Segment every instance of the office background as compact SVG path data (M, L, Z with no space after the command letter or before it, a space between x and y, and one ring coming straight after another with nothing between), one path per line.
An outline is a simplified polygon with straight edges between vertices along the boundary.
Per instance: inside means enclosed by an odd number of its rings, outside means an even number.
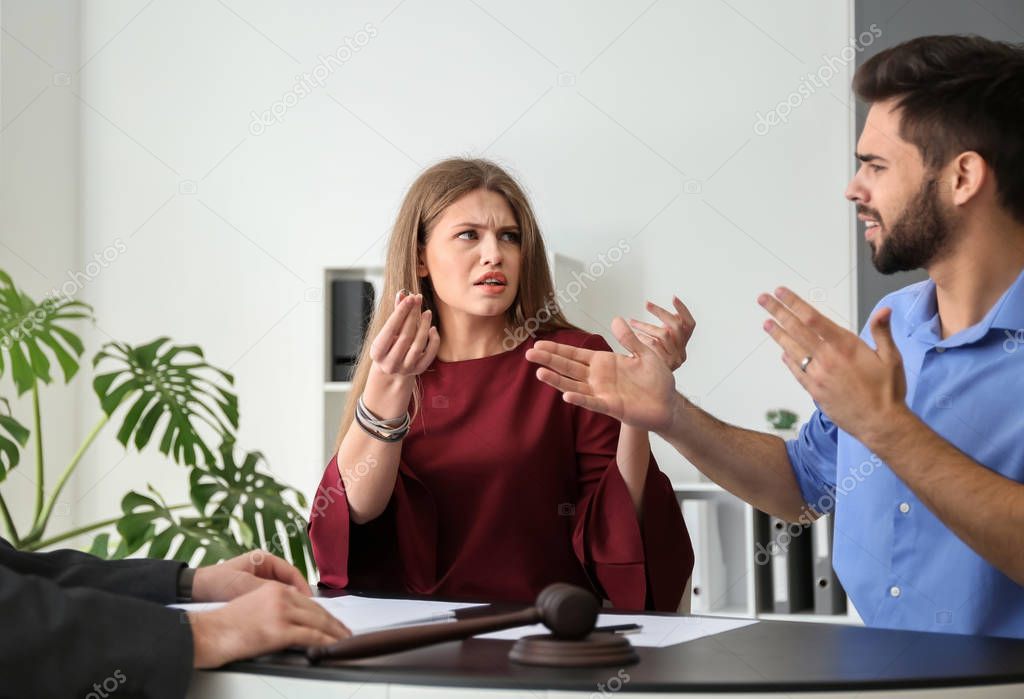
M920 19L944 16L923 0L895 3L735 0L547 3L470 0L359 2L89 2L2 0L0 47L0 255L2 266L29 292L40 297L103 256L106 262L75 297L93 305L98 323L84 331L88 358L109 338L139 343L164 335L203 347L210 362L234 372L242 411L241 446L262 451L277 477L311 494L324 464L322 441L325 268L380 265L385 239L404 191L422 168L452 154L490 157L509 167L529 191L549 247L588 266L625 240L630 251L586 287L588 328L605 334L614 315L642 315L645 298L666 304L678 293L699 322L687 363L676 373L679 389L724 420L761 430L768 408L787 407L806 419L812 407L763 332L756 294L786 283L847 328L859 326L857 280L861 279L860 313L876 284L857 260L863 246L843 190L853 167L857 109L848 88L857 60L923 26L935 31L975 31L1018 40L1024 24L1011 2L947 2L957 26L933 27ZM122 494L151 483L175 501L187 493L183 471L155 452L124 451L110 433L96 444L55 511L57 529L115 514ZM46 449L55 468L66 462L100 412L88 381L44 388ZM32 473L25 467L10 475L16 517L29 513ZM695 481L698 474L673 450L655 445L662 467L677 481ZM0 393L14 395L5 376ZM28 400L13 407L28 416Z

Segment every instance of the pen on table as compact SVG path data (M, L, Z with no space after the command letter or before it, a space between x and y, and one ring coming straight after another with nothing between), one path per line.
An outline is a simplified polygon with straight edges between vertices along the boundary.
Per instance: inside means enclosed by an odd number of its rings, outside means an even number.
M618 633L628 633L638 631L642 629L642 625L635 623L627 623L629 624L612 625L596 627L594 630L595 632Z

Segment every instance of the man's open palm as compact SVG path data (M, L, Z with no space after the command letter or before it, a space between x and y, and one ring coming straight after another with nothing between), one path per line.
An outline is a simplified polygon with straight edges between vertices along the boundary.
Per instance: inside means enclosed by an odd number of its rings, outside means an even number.
M528 360L542 366L537 372L538 379L561 391L566 402L608 415L630 426L653 431L665 429L671 424L675 392L674 378L670 370L656 354L638 338L621 318L614 318L612 330L618 340L634 356L626 356L612 352L590 350L547 341L539 341L525 354Z

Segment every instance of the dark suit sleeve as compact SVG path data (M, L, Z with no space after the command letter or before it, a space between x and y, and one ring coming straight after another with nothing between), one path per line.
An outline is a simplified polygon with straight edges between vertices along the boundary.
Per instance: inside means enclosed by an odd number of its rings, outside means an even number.
M0 565L16 573L38 576L52 581L60 587L83 587L165 604L175 603L177 596L177 581L184 564L172 561L137 559L108 561L77 551L63 550L46 553L33 553L16 550L7 542L0 538Z
M41 576L20 574L0 565L0 613L4 630L0 638L0 697L70 697L104 693L99 696L140 696L171 699L184 697L192 674L193 652L191 628L183 612L150 602L83 587L63 587ZM138 570L141 578L148 577L143 569ZM143 589L129 584L128 589Z

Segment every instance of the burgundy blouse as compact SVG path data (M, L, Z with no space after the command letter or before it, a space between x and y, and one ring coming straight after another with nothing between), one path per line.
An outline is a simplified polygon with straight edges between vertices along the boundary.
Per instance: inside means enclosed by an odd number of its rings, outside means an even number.
M510 351L479 359L451 362L436 361L421 376L422 400L410 432L404 441L394 492L383 515L361 526L351 521L336 458L329 462L314 501L309 531L323 586L488 601L532 602L543 587L554 582L569 582L592 590L620 609L676 611L693 567L694 553L671 483L651 457L644 492L643 514L639 521L615 459L620 423L612 418L565 403L558 392L535 378L536 366L523 357L535 340L529 339ZM610 349L602 337L575 330L558 330L543 338L598 350Z

